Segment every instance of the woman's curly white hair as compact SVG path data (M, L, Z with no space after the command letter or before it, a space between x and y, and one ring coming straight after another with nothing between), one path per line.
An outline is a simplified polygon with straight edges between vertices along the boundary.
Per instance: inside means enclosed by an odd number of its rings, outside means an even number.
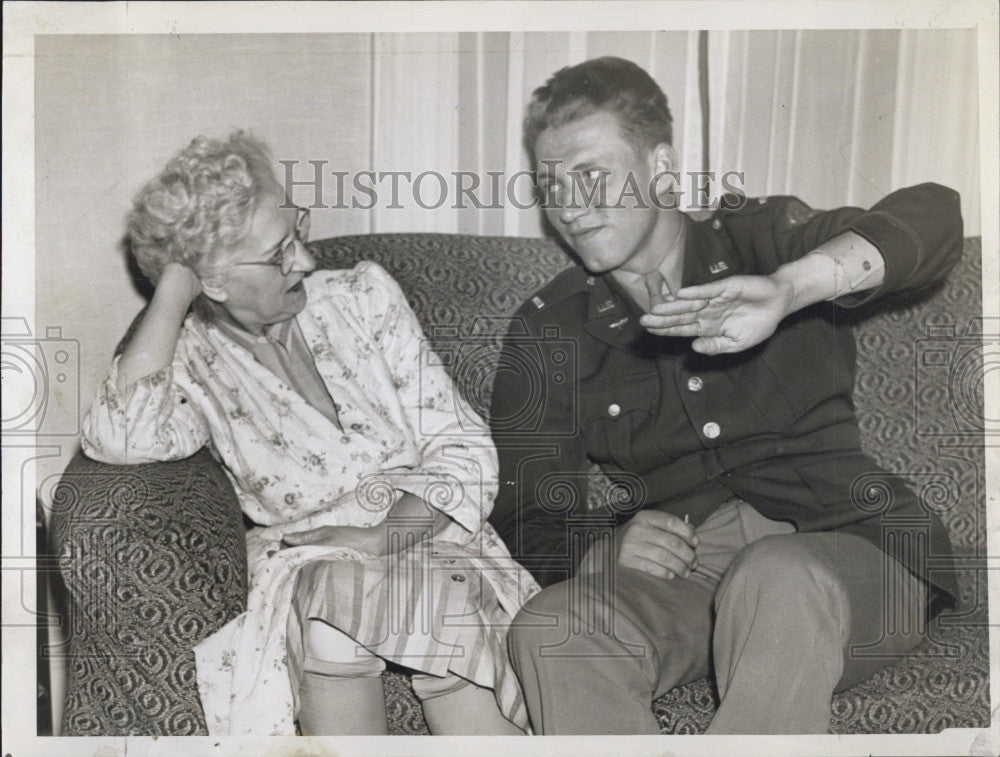
M148 183L136 196L127 220L127 230L132 250L141 271L155 284L168 262L178 262L189 266L201 276L210 275L212 268L230 248L244 238L260 197L275 180L268 151L263 143L242 131L235 131L225 141L199 136L169 162L162 173Z

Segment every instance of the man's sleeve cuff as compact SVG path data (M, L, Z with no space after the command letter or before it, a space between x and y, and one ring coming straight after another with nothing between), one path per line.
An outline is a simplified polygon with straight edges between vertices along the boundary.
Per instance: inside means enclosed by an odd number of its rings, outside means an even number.
M865 295L861 300L867 300L876 292L888 292L900 288L916 268L920 257L920 240L909 227L890 214L882 211L871 211L860 216L852 222L849 228L870 242L879 250L885 263L885 273L882 285L871 292L858 293Z

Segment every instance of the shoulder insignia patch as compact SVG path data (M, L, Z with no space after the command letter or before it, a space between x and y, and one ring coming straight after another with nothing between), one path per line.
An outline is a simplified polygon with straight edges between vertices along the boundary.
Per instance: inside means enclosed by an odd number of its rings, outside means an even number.
M813 209L799 200L795 199L791 199L786 206L785 213L786 221L789 226L793 226L804 222L816 215L819 211Z

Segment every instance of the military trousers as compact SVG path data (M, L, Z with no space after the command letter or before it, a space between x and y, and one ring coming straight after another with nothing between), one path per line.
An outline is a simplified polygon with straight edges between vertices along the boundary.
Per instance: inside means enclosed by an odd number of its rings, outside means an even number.
M522 687L535 734L652 734L661 732L650 702L674 687L714 672L721 703L707 731L714 734L826 733L830 725L832 694L858 683L913 649L926 634L928 587L877 546L857 536L833 532L796 533L792 524L769 520L738 498L719 506L698 528L697 567L689 578L661 579L636 570L610 567L546 587L526 604L509 630L508 647Z

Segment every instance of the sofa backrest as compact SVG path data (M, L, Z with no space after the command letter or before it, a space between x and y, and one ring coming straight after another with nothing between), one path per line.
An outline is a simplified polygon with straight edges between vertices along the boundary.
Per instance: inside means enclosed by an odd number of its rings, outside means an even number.
M862 311L844 311L844 317L857 324L858 360L855 401L866 449L882 466L905 477L927 506L942 515L956 548L985 545L984 480L982 438L982 360L981 255L979 239L968 239L961 262L941 288L905 299L883 300ZM323 239L310 245L321 268L349 268L360 260L374 260L396 278L407 295L433 347L441 353L463 339L473 359L445 361L464 395L484 418L488 415L492 382L507 321L523 301L573 261L553 240L440 234L381 234Z

